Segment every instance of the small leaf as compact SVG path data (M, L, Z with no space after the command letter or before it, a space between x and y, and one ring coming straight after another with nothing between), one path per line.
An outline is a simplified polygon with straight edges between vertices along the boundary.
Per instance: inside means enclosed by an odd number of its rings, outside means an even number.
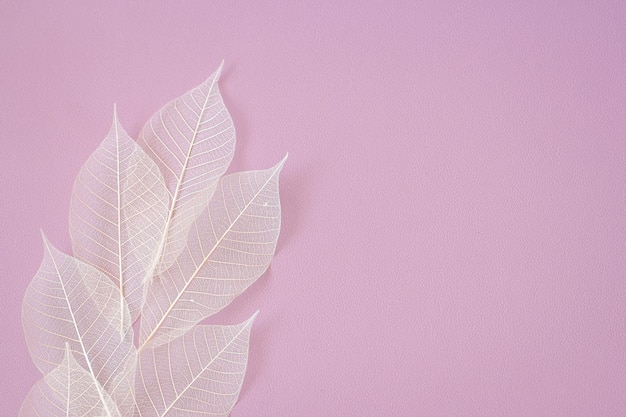
M183 249L190 226L205 208L212 195L219 177L226 171L233 156L235 144L235 132L232 120L224 104L218 88L218 81L221 70L221 66L207 81L166 105L147 122L140 134L138 142L158 165L162 172L170 195L169 208L166 224L159 237L159 249L145 278L148 282L153 275L163 272L171 265Z
M178 338L158 347L145 350L140 355L136 388L136 396L140 417L209 416L224 416L228 414L237 400L243 381L247 364L250 329L256 314L244 323L233 326L222 326L200 325Z
M122 297L126 300L130 313L130 320L122 321L120 331L124 332L138 316L143 298L143 280L159 246L158 234L164 229L167 213L168 193L158 167L138 145L125 132L114 113L114 120L110 131L102 143L83 166L76 179L73 190L70 211L70 233L75 257L97 268L110 277L119 289L120 295L118 315L122 316L124 312Z
M27 344L34 362L43 374L50 372L64 361L66 354L66 343L78 362L91 376L94 381L98 381L117 403L120 411L125 415L134 408L132 396L132 384L136 353L133 343L132 326L122 335L119 330L122 319L119 314L119 291L107 277L96 269L55 249L44 237L45 254L41 266L27 289L22 306L22 320ZM128 309L124 303L124 320L129 320Z
M218 184L217 190L207 209L194 224L190 233L186 249L171 268L151 282L148 288L146 303L143 308L140 332L140 350L150 343L158 345L178 336L206 317L222 309L266 271L273 256L280 229L279 175L286 158L269 170L237 173L223 177Z
M19 417L94 417L98 416L115 417L122 417L114 402L99 383L93 379L91 374L83 369L74 358L68 346L66 346L62 362L35 385L31 389L24 401L19 413Z

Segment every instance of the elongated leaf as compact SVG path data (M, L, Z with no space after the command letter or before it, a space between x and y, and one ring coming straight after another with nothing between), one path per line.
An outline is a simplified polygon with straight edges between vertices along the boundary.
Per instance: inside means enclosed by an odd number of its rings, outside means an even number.
M124 297L130 312L130 320L122 320L122 333L138 317L143 297L143 280L159 246L159 236L166 224L168 193L158 167L138 145L125 133L115 114L113 124L105 139L80 170L73 188L70 212L70 227L74 256L97 268L110 277L119 289L118 314L121 318L124 313Z
M138 142L158 165L165 179L170 196L167 222L159 237L160 245L149 272L146 276L146 282L155 274L161 273L169 267L184 247L189 228L206 206L214 190L219 177L225 172L233 156L235 144L235 132L231 118L224 104L218 88L218 80L222 66L204 83L168 104L159 111L147 122L139 136Z
M227 416L235 403L240 391L247 365L250 328L256 315L241 324L233 326L219 326L199 325L184 335L164 345L143 351L140 355L136 388L136 396L140 417L209 416Z
M44 258L40 267L26 291L22 307L22 320L27 343L33 360L42 373L47 374L64 361L66 343L75 359L93 378L99 382L118 404L118 408L125 416L133 411L132 387L136 354L133 344L133 332L131 326L122 335L119 328L123 320L129 320L128 309L124 303L124 319L119 314L119 292L116 286L100 271L55 249L44 237Z
M268 268L275 250L280 228L280 204L278 182L280 172L286 158L269 170L237 173L223 177L218 184L217 190L207 209L193 225L186 248L171 268L153 280L148 287L146 303L143 308L140 332L140 350L150 343L157 345L168 341L181 334L206 317L222 309L251 284Z
M98 381L94 380L91 374L82 368L73 357L68 345L62 362L35 385L25 399L20 410L19 417L96 417L100 416L113 417L122 417L114 402Z

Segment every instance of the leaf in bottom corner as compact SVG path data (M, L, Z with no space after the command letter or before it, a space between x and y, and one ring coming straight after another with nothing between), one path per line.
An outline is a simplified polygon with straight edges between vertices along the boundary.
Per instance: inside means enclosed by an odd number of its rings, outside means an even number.
M60 365L54 369L38 382L29 392L20 409L19 417L97 417L101 416L112 417L122 417L112 399L100 384L76 362L68 346L66 346L64 358Z
M145 349L139 356L135 393L139 416L146 417L205 416L228 415L236 402L242 385L247 365L250 329L256 314L242 324L229 326L205 325L196 326L182 336L158 347Z
M58 251L44 238L45 251L42 264L27 289L22 306L22 321L27 344L34 363L43 374L50 372L63 362L67 345L78 364L111 395L123 415L133 414L134 406L132 393L136 354L136 350L133 344L133 327L123 329L122 317L119 313L119 291L109 278L93 267ZM124 304L124 322L128 322L128 307Z

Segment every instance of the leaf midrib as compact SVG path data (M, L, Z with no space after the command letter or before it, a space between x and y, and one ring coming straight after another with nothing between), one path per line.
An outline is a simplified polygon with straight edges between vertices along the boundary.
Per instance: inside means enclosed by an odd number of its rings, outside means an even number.
M76 332L77 338L80 344L82 352L89 370L90 375L98 392L98 394L108 416L113 417L106 401L100 385L96 378L84 344L82 334L79 330L72 306L71 305L63 280L61 279L62 275L59 269L56 261L50 249L48 242L46 240L45 245L51 259L60 283L63 293L71 318L72 323Z
M283 164L279 164L264 183L244 207L222 235L220 237L196 269L190 278L179 292L162 317L150 334L145 340L138 350L139 354L144 349L149 342L155 335L159 329L187 289L196 277L204 265L206 264L213 253L219 246L225 237L231 230L250 206L257 198L263 190L265 190L268 184L274 177Z
M159 417L164 417L172 408L176 403L182 396L195 382L213 363L216 360L224 353L226 349L232 345L249 325L251 320L248 320L231 340L212 358L206 366L202 367L201 371L198 373L176 397L167 408Z
M191 153L196 141L200 124L206 110L208 102L221 71L221 65L212 80L210 87L204 102L193 133L192 139L188 148L184 163L181 170L181 174L178 178L170 206L167 219L163 231L162 237L159 246L152 263L143 281L147 283L154 273L154 272L159 264L169 233L170 227L183 179L185 173L189 162Z

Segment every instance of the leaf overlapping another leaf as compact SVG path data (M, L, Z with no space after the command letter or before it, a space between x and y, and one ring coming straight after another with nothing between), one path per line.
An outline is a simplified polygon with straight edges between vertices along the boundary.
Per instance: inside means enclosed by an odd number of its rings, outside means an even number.
M126 134L115 115L110 132L80 170L72 193L70 225L74 258L58 251L44 239L44 260L26 292L21 316L31 356L44 376L33 388L22 406L21 415L108 416L140 416L227 415L238 398L247 364L250 329L255 315L243 324L227 326L197 324L226 306L266 271L273 257L280 229L279 174L287 157L268 170L236 173L222 177L233 156L236 133L217 86L221 66L207 81L157 111L143 127L137 143ZM139 347L134 346L134 321L139 318Z
M80 366L73 356L68 345L65 350L62 362L37 383L29 392L20 409L19 417L66 417L70 416L81 417L93 417L97 416L116 417L122 417L114 401L97 381L93 380L91 375Z
M273 256L280 228L280 204L278 190L278 177L286 158L269 170L235 173L224 177L219 181L215 195L204 212L194 224L189 234L186 249L171 268L153 280L148 287L147 298L143 309L140 333L140 350L150 343L159 345L183 333L200 321L222 309L266 271Z
M168 269L183 249L190 226L203 210L213 194L217 181L228 167L233 157L235 145L235 132L232 120L225 106L219 91L218 82L222 66L202 84L166 105L151 117L140 133L138 142L160 168L170 195L167 220L164 228L159 236L159 246L145 280Z
M121 328L122 332L138 318L143 298L143 281L159 247L159 237L166 224L168 193L158 167L142 149L129 137L120 124L115 113L113 124L108 135L80 170L74 185L70 208L70 232L74 256L96 267L109 276L119 289L119 315L123 314L123 299L125 299L130 313L130 320L123 320Z
M132 411L133 369L136 358L132 328L128 328L123 334L119 331L123 318L118 314L119 302L119 291L107 277L95 268L60 252L44 238L45 253L41 266L27 290L23 301L22 318L26 339L33 361L43 374L50 372L64 361L67 346L76 360L92 378L93 382L102 385L115 401L122 412ZM130 315L124 303L126 321Z
M235 404L242 384L247 364L250 328L256 314L244 323L232 326L220 326L200 325L167 344L144 351L139 362L136 395L140 417L154 417L200 415L227 415ZM162 382L158 385L154 384L155 379Z

